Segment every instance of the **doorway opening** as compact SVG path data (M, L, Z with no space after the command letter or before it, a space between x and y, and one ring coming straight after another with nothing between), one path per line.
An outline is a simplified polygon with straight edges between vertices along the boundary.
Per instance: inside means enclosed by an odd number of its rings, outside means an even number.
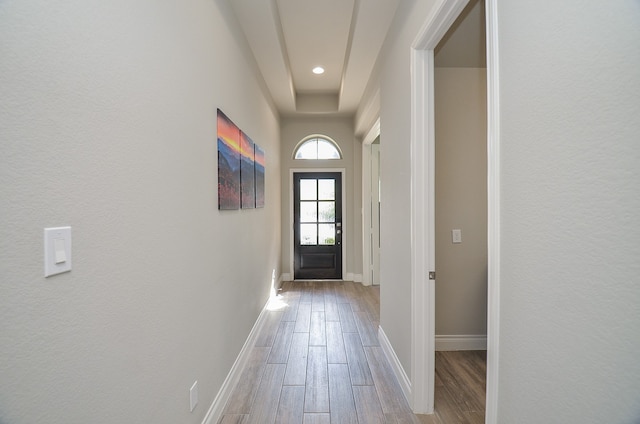
M363 285L380 285L380 259L381 251L380 228L381 195L380 186L380 168L381 152L379 118L363 140L362 147L362 242Z
M484 0L470 0L434 50L435 201L435 267L437 278L435 293L435 320L436 378L441 377L446 360L459 365L451 378L460 380L455 402L460 403L471 422L484 422L487 336L487 223L487 109L485 27ZM440 416L443 408L448 408L454 388L436 384L434 396L435 412ZM465 367L475 370L474 379L468 379Z
M414 412L430 414L434 412L435 368L435 298L436 277L435 266L435 167L434 92L434 50L467 4L469 0L441 0L434 7L412 44L411 59L411 89L412 93L411 116L411 223L414 235L411 242L412 278L412 296L411 401ZM496 0L485 0L486 14L487 100L487 160L488 258L487 347L486 424L496 423L499 342L498 332L499 300L499 178L499 92L497 71L498 53Z
M371 171L369 180L371 193L369 205L371 216L369 232L370 246L370 252L369 256L370 264L370 276L372 285L380 285L380 250L381 246L380 235L380 213L381 209L380 178L380 136L371 145Z
M342 279L343 273L343 240L342 199L342 172L312 172L293 172L293 226L294 280L325 279Z

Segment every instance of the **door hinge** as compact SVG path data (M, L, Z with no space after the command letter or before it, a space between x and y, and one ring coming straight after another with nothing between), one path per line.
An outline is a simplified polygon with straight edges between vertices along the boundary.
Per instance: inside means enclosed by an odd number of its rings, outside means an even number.
M428 277L429 275L429 280L435 280L436 278L436 272L434 271L430 271Z

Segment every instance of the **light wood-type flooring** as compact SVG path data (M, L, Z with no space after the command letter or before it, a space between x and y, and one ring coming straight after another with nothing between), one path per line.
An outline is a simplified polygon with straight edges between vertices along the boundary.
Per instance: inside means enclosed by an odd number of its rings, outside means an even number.
M436 352L436 390L435 395L436 413L432 415L413 415L378 342L377 331L379 323L379 287L366 287L358 283L336 281L284 282L253 348L250 359L226 406L220 424L245 424L249 423L272 424L405 424L484 424L486 358L484 352Z

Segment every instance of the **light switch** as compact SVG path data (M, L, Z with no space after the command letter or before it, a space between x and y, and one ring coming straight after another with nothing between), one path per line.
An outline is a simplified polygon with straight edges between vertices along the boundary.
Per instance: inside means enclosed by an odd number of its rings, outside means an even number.
M66 261L65 242L66 241L62 238L54 238L55 263L58 264L62 263Z
M45 276L46 277L69 271L71 270L71 227L57 227L53 228L44 228L44 246Z
M462 243L462 238L461 229L453 229L452 232L452 243L459 244L457 243Z

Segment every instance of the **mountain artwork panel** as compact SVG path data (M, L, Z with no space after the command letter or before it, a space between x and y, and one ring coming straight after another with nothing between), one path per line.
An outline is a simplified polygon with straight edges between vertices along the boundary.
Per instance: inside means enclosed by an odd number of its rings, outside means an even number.
M256 196L255 200L256 208L260 208L264 207L265 203L265 154L263 149L256 144L254 145L255 149L255 190Z
M240 134L241 160L240 173L241 209L252 209L256 207L255 175L254 164L254 143L251 138L241 131Z
M241 161L240 132L239 128L219 109L217 111L217 137L218 159L218 210L236 210L240 208L241 197L240 184Z

